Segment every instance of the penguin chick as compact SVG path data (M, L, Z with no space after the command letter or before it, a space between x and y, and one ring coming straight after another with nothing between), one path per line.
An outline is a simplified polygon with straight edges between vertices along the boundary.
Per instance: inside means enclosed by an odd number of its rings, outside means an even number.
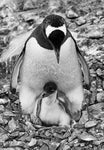
M41 101L40 112L39 117L43 123L47 124L48 125L52 124L51 125L55 124L53 125L68 126L69 128L70 124L70 116L66 113L63 103L58 99L57 98L57 88L56 84L52 82L49 82L45 84L44 88L44 92L45 92Z
M81 54L74 39L68 29L68 27L64 18L60 16L56 15L50 15L45 18L41 24L34 29L31 33L30 35L30 31L26 36L24 35L20 41L20 43L18 38L17 42L16 46L17 46L16 50L20 52L20 57L17 62L17 65L15 65L13 74L12 79L13 84L10 84L15 88L17 84L17 79L20 72L20 77L21 83L19 91L19 97L21 104L22 110L26 113L33 113L34 109L36 105L36 100L42 91L45 84L50 81L56 83L58 90L63 92L66 96L68 99L68 108L70 111L70 102L71 104L71 112L76 113L81 110L82 104L82 102L84 98L84 94L82 80L82 71L83 71L85 83L89 85L90 81L89 80L89 72L88 67L84 58ZM2 55L5 56L6 54L6 58L10 56L7 51ZM9 49L9 53L12 54L16 52L13 52L13 45L10 51ZM56 96L55 92L51 97ZM45 99L51 99L49 96ZM21 52L20 50L21 47Z

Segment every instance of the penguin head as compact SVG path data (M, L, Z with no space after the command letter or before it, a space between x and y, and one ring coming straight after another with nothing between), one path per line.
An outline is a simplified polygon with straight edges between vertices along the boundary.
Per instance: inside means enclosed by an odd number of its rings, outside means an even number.
M57 88L57 85L53 82L49 81L51 82L47 82L44 86L43 89L45 93L44 96L45 97L46 97L56 92Z
M52 47L55 52L56 58L57 58L57 62L59 63L60 57L60 48L64 41L67 34L67 30L66 23L64 18L58 15L50 15L48 16L44 19L42 25L43 23L43 30L45 34L45 35Z

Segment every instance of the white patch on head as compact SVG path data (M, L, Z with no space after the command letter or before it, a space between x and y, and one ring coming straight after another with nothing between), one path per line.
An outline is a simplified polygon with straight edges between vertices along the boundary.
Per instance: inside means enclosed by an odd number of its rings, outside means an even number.
M64 23L63 26L57 27L53 27L50 25L48 25L46 29L46 34L48 38L49 36L52 32L56 30L60 30L60 31L64 32L65 36L66 34L66 27Z

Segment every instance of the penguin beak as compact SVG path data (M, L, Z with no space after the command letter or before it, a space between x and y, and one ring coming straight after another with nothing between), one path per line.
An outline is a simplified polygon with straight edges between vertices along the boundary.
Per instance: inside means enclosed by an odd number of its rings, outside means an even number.
M49 24L46 28L46 33L45 31L46 36L51 44L53 49L55 52L56 57L57 61L58 65L59 64L60 58L60 48L66 36L66 32L67 32L65 24L61 25L63 26L55 27L53 27L50 25Z
M58 65L59 64L60 58L60 50L59 49L55 49L55 53L57 61Z

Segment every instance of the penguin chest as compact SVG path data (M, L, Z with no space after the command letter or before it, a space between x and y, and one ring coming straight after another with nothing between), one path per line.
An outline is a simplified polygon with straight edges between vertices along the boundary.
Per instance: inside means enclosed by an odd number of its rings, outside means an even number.
M44 48L39 45L35 39L36 38L31 38L27 44L26 49L24 60L21 71L21 74L22 82L29 84L29 86L32 86L32 88L37 87L43 87L46 82L50 81L54 81L58 85L59 89L63 91L63 89L70 88L75 84L80 81L80 77L81 75L76 53L74 43L71 43L74 41L71 41L67 40L60 50L60 60L58 65L56 57L54 50L49 50ZM77 79L76 81L76 77L77 75Z
M49 99L45 100L44 98L42 101L41 107L41 111L39 116L42 121L47 123L54 124L58 124L58 123L60 119L61 114L63 114L63 110L60 108L59 104L55 102L53 103L47 102L51 100Z

